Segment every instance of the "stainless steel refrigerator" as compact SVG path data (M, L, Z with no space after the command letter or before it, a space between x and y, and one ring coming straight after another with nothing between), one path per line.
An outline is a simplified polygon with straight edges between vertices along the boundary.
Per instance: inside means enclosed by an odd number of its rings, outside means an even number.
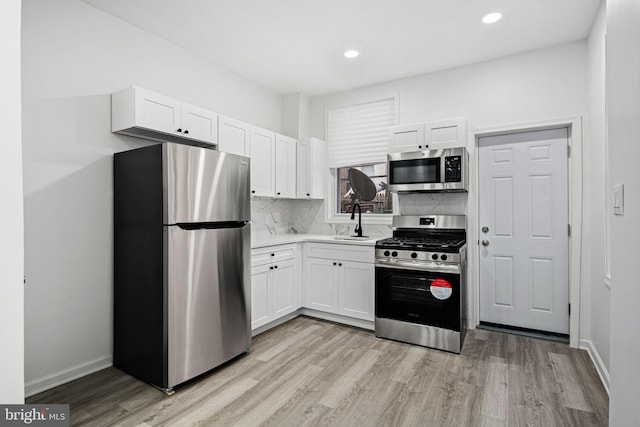
M250 207L249 180L250 160L245 157L220 152L210 149L170 143L165 143L114 154L114 367L170 392L175 386L206 372L247 351L251 344L250 321Z

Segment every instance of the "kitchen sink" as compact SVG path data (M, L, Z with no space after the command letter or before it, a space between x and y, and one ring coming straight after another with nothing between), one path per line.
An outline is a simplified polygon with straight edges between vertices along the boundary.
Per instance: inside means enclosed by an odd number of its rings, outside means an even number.
M356 236L351 236L337 235L332 237L335 240L346 240L365 241L374 239L373 237L369 236L364 236L360 237Z

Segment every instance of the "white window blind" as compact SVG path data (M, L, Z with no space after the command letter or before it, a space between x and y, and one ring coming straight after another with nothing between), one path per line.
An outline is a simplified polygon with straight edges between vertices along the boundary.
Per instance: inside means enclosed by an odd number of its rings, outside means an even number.
M395 97L388 97L378 100L333 108L329 107L327 111L327 136L329 168L385 162L388 149L388 127L396 123Z

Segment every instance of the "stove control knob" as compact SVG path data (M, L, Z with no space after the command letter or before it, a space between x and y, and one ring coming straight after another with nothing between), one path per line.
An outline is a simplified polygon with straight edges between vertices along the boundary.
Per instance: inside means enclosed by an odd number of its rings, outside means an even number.
M384 256L389 256L390 254L391 253L387 250L388 251L384 251Z
M396 257L398 255L396 251L394 251L390 254L394 257Z
M447 259L447 255L446 254L442 254L441 256L441 260L444 261L448 260Z
M430 257L434 260L437 260L438 259L438 255L437 254L434 254Z
M413 259L417 258L417 253L413 252L412 254L411 252L411 258L415 258Z

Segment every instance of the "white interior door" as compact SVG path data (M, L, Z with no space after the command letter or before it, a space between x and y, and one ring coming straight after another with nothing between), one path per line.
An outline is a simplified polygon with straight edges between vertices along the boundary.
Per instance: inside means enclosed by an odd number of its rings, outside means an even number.
M565 128L479 138L480 274L480 321L559 333L569 334L568 230L568 132Z

